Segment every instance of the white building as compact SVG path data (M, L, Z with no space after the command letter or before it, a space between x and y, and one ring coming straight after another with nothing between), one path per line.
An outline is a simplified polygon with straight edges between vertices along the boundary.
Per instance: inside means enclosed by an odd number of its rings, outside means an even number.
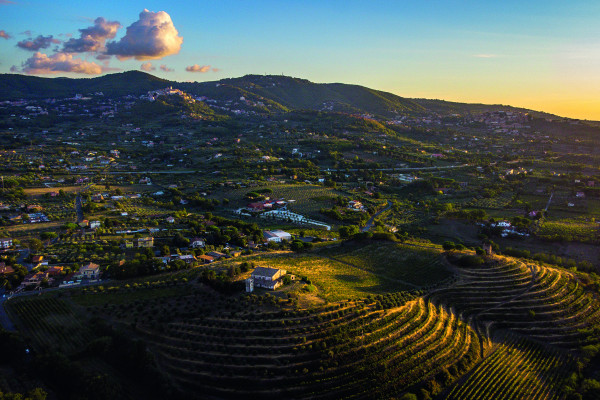
M280 243L283 239L284 240L290 241L292 238L291 234L288 233L281 230L274 230L272 231L264 231L264 236L267 241L270 242Z
M286 274L286 270L284 270L273 268L261 267L257 267L252 273L250 278L248 278L251 282L246 281L247 288L261 287L269 289L274 290L283 285L282 277Z

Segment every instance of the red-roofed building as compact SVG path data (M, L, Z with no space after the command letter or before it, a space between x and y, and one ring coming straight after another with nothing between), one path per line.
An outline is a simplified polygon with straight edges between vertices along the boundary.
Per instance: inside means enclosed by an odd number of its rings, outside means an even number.
M14 273L14 269L10 266L6 266L4 262L0 263L0 275L8 275Z

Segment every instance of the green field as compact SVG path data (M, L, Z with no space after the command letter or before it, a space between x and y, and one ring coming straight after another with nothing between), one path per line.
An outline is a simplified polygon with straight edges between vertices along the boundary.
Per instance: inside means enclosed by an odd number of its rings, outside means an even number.
M359 267L378 276L390 279L404 281L410 286L421 287L438 283L451 276L450 271L443 265L440 248L432 247L425 247L421 245L401 244L383 241L364 244L347 245L325 250L322 253L336 260Z
M451 273L443 264L440 250L435 247L415 246L381 241L362 244L328 247L314 253L295 255L290 253L256 256L251 259L258 265L284 269L290 273L301 276L306 276L317 287L319 296L330 301L334 301L351 298L360 298L370 294L380 294L421 288L436 284L450 277Z

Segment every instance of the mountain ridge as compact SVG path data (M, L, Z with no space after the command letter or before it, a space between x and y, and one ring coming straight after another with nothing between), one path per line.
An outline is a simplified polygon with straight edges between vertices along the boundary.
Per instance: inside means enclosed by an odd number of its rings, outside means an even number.
M3 100L13 100L23 98L69 97L79 93L84 94L102 92L108 96L141 95L151 91L170 86L194 94L222 100L238 100L243 97L249 100L266 102L276 111L302 110L335 111L356 114L367 114L388 118L432 114L446 115L479 113L487 111L514 111L532 113L542 116L557 117L551 114L522 108L496 104L464 103L433 99L419 99L402 97L395 94L354 84L336 83L316 83L305 79L279 75L260 75L250 74L235 78L225 78L217 81L201 82L181 82L166 80L144 72L133 70L90 78L47 78L16 74L0 74L0 92Z

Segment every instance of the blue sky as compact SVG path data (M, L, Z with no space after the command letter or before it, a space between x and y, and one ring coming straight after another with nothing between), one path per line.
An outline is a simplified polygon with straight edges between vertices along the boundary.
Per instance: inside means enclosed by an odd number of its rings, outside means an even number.
M0 0L0 28L9 38L0 38L0 72L28 73L43 76L89 76L121 70L140 69L144 62L151 73L168 79L204 81L239 76L250 73L284 74L321 82L354 83L392 92L402 96L434 98L459 101L511 104L581 118L600 119L600 2L582 1L354 1L212 1L130 1L126 2L106 1L53 2L32 0ZM169 49L143 54L132 44L143 32L122 41L128 27L137 22L143 9L167 13L182 44L173 43ZM80 30L92 26L98 17L121 24L114 37L104 38L102 44L114 43L102 61L96 58L101 52L63 53L67 33L78 39ZM40 49L40 54L17 47L17 43L40 35L63 41ZM186 66L196 70L205 72L186 72ZM166 73L161 66L174 70ZM31 30L31 36L20 33Z

